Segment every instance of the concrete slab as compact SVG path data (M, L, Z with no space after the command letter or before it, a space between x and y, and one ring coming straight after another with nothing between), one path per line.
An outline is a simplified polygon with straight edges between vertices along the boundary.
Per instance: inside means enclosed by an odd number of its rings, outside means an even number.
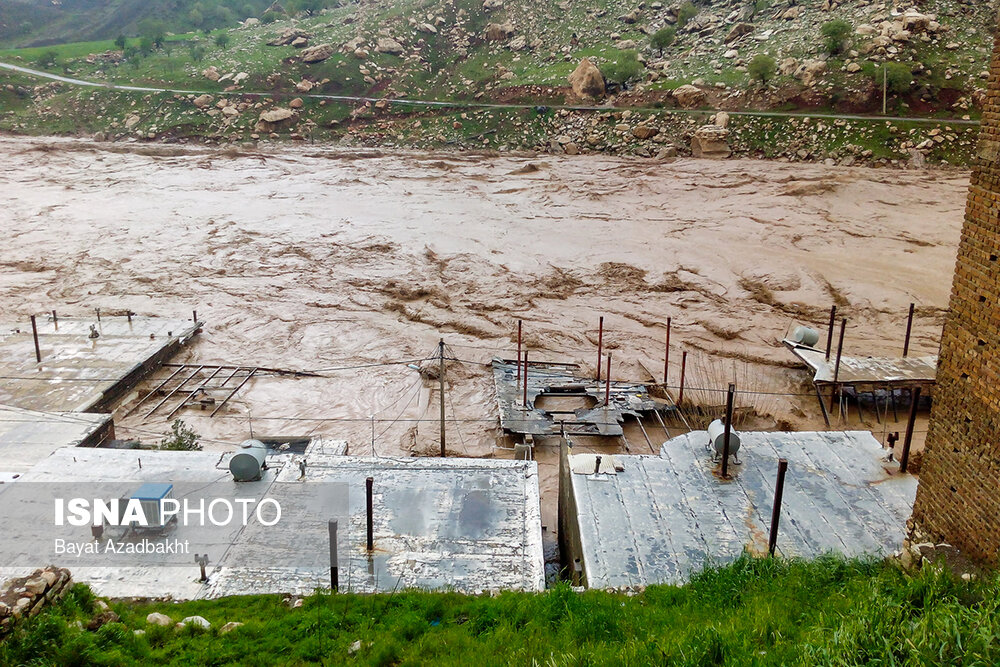
M114 434L111 415L86 413L42 412L4 405L0 405L0 482L9 477L25 472L60 448L66 446L98 446L102 440Z
M63 412L76 411L99 411L108 409L116 398L173 353L196 333L200 325L190 320L132 316L130 323L126 316L102 316L100 322L95 318L71 318L59 316L54 322L50 315L37 318L42 362L37 364L30 322L0 324L0 403L38 410ZM91 325L100 337L91 339Z
M711 462L707 432L695 431L664 443L660 456L616 456L619 468L612 473L593 474L593 455L582 468L590 473L577 473L577 460L584 455L569 454L561 476L571 495L566 504L574 514L569 520L567 540L572 558L580 558L586 585L596 588L618 588L663 583L680 583L706 566L729 563L745 551L766 554L778 458L789 459L777 548L781 556L814 557L831 551L849 556L890 553L901 547L918 480L882 460L884 450L869 432L742 432L741 465L730 465L732 479L724 482L715 474L719 464Z
M936 380L937 355L901 358L851 357L842 355L840 368L837 378L838 384L853 385L874 385L882 387L889 385L912 386L934 384ZM828 362L824 351L801 345L789 340L782 342L814 372L814 384L830 384L834 383L835 365L835 353Z
M328 440L302 454L284 454L268 457L269 468L260 482L236 483L227 471L230 453L81 449L60 449L7 488L35 483L72 482L114 483L171 482L180 497L190 488L212 488L214 493L275 498L285 507L305 508L305 512L288 512L288 519L270 528L255 520L244 527L194 535L187 526L175 528L172 537L196 537L210 555L208 584L197 583L198 568L188 554L172 565L95 567L64 559L76 579L91 584L101 594L115 596L172 596L179 599L205 598L254 593L307 593L330 586L328 518L339 520L340 589L367 592L409 588L469 591L544 589L544 576L537 471L535 462L502 460L401 458L361 458L342 456L347 444L336 448ZM375 550L369 555L366 549L365 478L373 478ZM29 539L25 523L0 515L0 529L9 545ZM315 489L347 489L342 508L337 498L316 502ZM0 568L0 576L15 576L25 568ZM52 555L42 554L38 560L53 563ZM307 460L304 479L298 462ZM0 506L6 492L0 487Z

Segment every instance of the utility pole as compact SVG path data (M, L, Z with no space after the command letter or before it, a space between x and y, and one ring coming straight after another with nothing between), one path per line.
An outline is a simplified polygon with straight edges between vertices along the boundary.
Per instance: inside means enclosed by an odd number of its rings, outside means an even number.
M887 64L883 63L883 106L882 113L883 111L883 116L887 115Z
M442 458L446 456L445 408L445 372L444 343L442 338L439 342L439 354L440 358L439 379L440 407L440 454Z

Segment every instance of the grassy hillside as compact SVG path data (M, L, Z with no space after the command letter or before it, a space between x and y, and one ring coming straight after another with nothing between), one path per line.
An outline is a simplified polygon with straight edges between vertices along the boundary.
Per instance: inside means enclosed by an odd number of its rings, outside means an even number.
M168 35L161 44L133 37L122 52L111 41L0 51L1 60L102 82L162 87L213 94L210 106L194 107L194 96L131 96L36 82L19 87L0 71L0 84L16 95L15 106L0 109L0 129L30 133L98 133L111 138L240 142L285 138L415 147L515 148L630 153L649 155L687 151L692 135L711 115L690 115L691 109L793 111L814 114L882 114L884 80L887 84L886 109L889 115L975 120L983 96L996 12L986 3L936 0L921 2L919 23L886 5L850 0L831 6L824 0L707 1L700 3L618 0L377 0L275 18L271 23L252 21L239 28ZM920 125L853 122L824 123L734 118L731 137L735 154L887 164L929 160L966 164L975 142L974 129L960 124ZM566 79L584 56L597 64L612 82L623 79L627 88L591 100L575 96ZM627 112L532 112L532 108L583 103L637 109L630 119ZM302 97L302 106L285 123L257 128L260 114ZM456 102L453 110L436 111L390 102L402 98ZM751 61L770 57L774 70L765 83L751 75ZM387 101L379 105L309 98L318 95L367 96ZM698 86L700 98L689 104L672 92L686 83ZM653 46L651 35L664 28L675 31L673 41L662 50ZM832 48L823 30L835 21L844 23L843 37ZM456 104L509 103L524 105L520 110L466 108ZM293 31L308 48L267 43ZM629 77L612 74L630 54L638 61ZM653 136L635 137L632 130L640 123L653 124ZM324 52L313 62L302 56L316 46Z
M558 665L995 665L1000 663L1000 578L966 582L930 566L911 578L888 563L825 558L807 563L745 557L728 567L706 571L684 587L655 586L635 595L600 592L575 593L563 584L542 594L504 593L494 597L412 592L370 596L320 594L307 598L299 609L275 595L196 602L110 605L121 619L95 628L92 619L99 614L89 589L80 585L61 603L24 624L0 646L0 664L119 665L309 665L313 664ZM162 612L175 621L195 614L211 622L211 629L161 627L146 622L147 613ZM231 620L244 624L227 633L219 630Z

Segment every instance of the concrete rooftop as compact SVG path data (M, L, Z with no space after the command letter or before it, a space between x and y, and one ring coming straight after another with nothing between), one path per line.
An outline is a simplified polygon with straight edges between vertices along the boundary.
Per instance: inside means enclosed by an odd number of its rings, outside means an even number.
M612 461L602 460L601 474L594 475L594 455L570 455L568 477L576 510L571 529L579 532L580 557L589 587L613 588L660 583L680 583L707 565L729 563L745 551L766 554L778 458L789 459L777 545L779 555L810 557L833 551L848 556L889 553L901 547L918 480L881 460L883 449L869 432L742 432L741 465L730 465L731 481L723 481L713 473L717 467L706 448L709 436L701 430L666 441L659 456L615 456Z
M229 453L61 448L13 483L0 486L0 507L10 489L36 482L92 482L102 485L127 483L129 489L144 482L173 482L179 488L210 488L217 496L278 498L283 507L309 506L303 514L288 513L277 526L267 528L254 520L244 528L219 531L179 526L174 529L177 538L194 529L200 544L211 542L208 584L197 583L198 569L189 555L170 565L98 567L68 557L61 561L48 554L18 554L16 545L34 537L35 526L5 509L0 514L0 529L11 552L5 558L37 559L39 566L50 562L69 567L77 580L91 584L100 594L114 596L172 596L178 599L210 598L239 594L274 593L307 593L330 586L328 518L339 519L340 589L367 592L409 588L448 589L470 592L499 589L542 590L544 582L537 468L534 462L502 460L407 458L359 458L342 456L347 444L326 442L309 448L304 455L284 454L269 457L269 468L260 482L235 483L228 471ZM374 552L366 553L365 477L374 478ZM330 487L348 489L342 508L337 501L315 503L311 491ZM36 510L51 523L51 500L45 497ZM0 569L0 575L13 576L31 568ZM300 459L307 460L306 477L300 480Z
M50 315L37 318L42 363L37 364L30 321L0 324L0 404L56 412L87 411L104 408L114 390L139 375L167 357L196 332L197 324L188 320L132 316L130 323L125 316L102 316L99 323L95 314L94 318L72 318L59 316L55 322ZM95 326L99 338L89 338L91 325Z
M104 428L110 426L111 416L106 414L42 412L4 405L0 405L0 480L13 478L13 475L25 472L63 446L77 446L95 436Z

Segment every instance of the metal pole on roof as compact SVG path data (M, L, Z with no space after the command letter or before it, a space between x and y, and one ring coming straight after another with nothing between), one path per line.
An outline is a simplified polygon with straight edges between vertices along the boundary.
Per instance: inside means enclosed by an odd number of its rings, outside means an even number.
M610 402L611 371L611 364L612 354L608 352L607 359L607 371L606 384L605 407L609 406Z
M440 409L440 453L441 457L446 457L446 440L445 417L445 371L444 348L443 337L439 342L439 354L440 358L439 377Z
M728 478L728 470L729 448L732 425L734 405L735 385L733 382L728 385L726 414L724 428L724 442L722 468L722 478Z
M905 335L903 352L902 356L907 358L910 343L912 326L914 316L915 304L910 302Z
M680 382L679 392L677 402L678 408L683 403L685 382L687 351L682 351L682 360Z
M338 531L338 520L331 520L328 522L329 538L331 589L334 593L339 591L339 568L338 545L337 537Z
M517 385L517 389L520 390L521 376L521 365L520 365L522 345L522 320L518 319L518 325L517 358L517 367L516 371Z
M41 356L37 328L36 319L35 315L31 315L30 318L33 336L34 346L36 358L36 362L39 363L41 362Z
M835 322L837 308L835 304L831 308L828 329L828 338L826 348L826 361L829 361L832 349L833 333Z
M664 366L664 373L663 378L664 385L667 385L668 381L670 342L671 322L672 318L668 317L666 327L665 357Z
M367 537L366 546L369 553L373 551L373 477L366 477L366 533Z
M528 355L528 351L525 349L524 356L523 388L523 404L526 411L528 409L527 396L528 380L529 370Z
M787 459L781 458L778 463L778 470L772 511L768 549L769 556L773 556L775 552L783 493L783 489L786 471L788 466Z
M920 396L922 389L918 386L912 389L911 407L906 429L905 436L900 461L900 472L907 472L909 455Z
M601 369L603 357L602 355L603 339L603 322L604 318L602 315L599 319L599 333L597 357L596 374L597 372L596 378L599 383L601 376Z
M840 366L847 319L843 318L841 322L838 345L835 364L833 382L833 390L831 394L830 410L832 411L836 402L835 399L839 393L839 372Z

